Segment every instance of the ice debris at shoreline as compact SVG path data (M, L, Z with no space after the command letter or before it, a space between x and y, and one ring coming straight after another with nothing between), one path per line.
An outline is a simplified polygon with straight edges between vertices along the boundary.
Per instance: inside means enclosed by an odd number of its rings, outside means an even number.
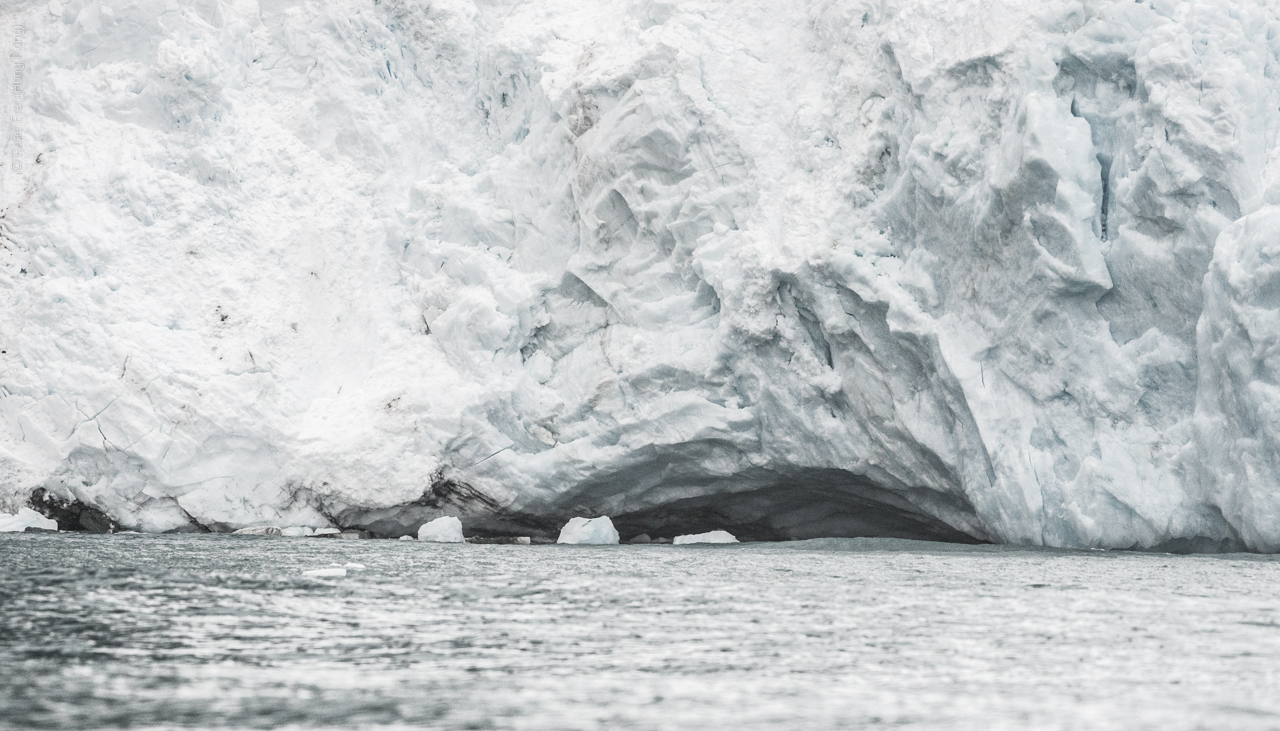
M449 543L458 543L465 542L461 520L456 517L444 516L433 520L421 526L418 532L418 540L426 542Z
M717 530L698 534L676 536L673 541L673 545L683 545L704 543L719 544L738 543L739 541L729 532L722 530Z
M619 535L610 518L605 515L597 518L589 519L578 517L573 518L562 528L557 541L558 544L595 545L611 545L619 543Z
M232 535L278 536L284 535L282 529L276 526L257 526L244 528L234 531Z
M0 513L0 532L24 532L28 527L46 530L59 530L57 522L44 516L29 508L21 508L17 514L10 514Z
M347 568L326 568L307 570L302 572L302 576L317 578L339 578L347 576Z

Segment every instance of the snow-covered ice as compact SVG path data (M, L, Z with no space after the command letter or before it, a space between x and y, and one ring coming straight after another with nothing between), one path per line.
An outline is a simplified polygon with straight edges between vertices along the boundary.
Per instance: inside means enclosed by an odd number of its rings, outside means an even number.
M418 531L418 540L430 542L461 543L465 541L462 523L457 517L445 516L431 521L421 526Z
M9 0L0 11L0 26L20 27L23 68L0 168L0 508L14 512L38 486L98 508L134 531L337 524L395 536L449 513L471 528L517 535L583 514L611 514L629 535L728 529L744 538L882 535L1083 547L1280 548L1280 390L1275 387L1278 300L1272 252L1280 238L1280 6L1271 1L1073 0L631 2L627 0L261 3L250 0Z
M314 535L314 529L304 526L290 526L282 529L282 535L286 537L305 537Z
M563 526L558 536L557 543L562 544L612 545L619 543L619 535L608 515L595 518L590 519L579 517L574 517Z
M0 532L23 532L29 527L47 530L58 530L57 522L44 516L29 508L21 508L14 514L0 513Z
M733 543L739 543L738 539L729 532L721 530L717 530L698 534L676 536L673 541L674 545L706 543L724 544Z

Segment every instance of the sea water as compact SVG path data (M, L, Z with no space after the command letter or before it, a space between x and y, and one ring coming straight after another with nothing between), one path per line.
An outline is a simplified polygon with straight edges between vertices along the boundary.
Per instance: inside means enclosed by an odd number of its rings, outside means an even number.
M1258 555L1191 556L952 545L877 539L830 539L792 543L676 546L514 546L213 535L0 534L0 727L11 729L328 728L557 729L834 729L890 726L909 729L1280 729L1280 560ZM343 577L306 577L305 571L345 567Z

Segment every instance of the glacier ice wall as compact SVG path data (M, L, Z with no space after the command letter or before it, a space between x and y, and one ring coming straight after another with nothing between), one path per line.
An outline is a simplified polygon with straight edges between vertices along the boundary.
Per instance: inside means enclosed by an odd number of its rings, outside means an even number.
M1280 8L1249 1L737 2L438 0L15 0L2 10L11 63L0 232L0 493L15 508L38 488L94 506L137 530L225 529L260 523L358 526L399 535L440 514L461 514L471 531L554 531L569 515L610 513L623 533L673 534L728 527L740 536L893 535L1094 547L1280 548Z

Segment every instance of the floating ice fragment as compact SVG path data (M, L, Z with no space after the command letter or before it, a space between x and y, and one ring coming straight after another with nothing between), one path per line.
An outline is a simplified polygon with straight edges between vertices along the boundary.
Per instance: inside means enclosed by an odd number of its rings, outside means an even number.
M48 530L58 530L58 524L54 521L29 508L21 508L17 514L10 514L0 513L0 532L21 532L30 527Z
M352 570L365 570L366 566L363 564L352 562L344 564L344 568Z
M329 527L327 528L320 528L315 530L312 534L316 536L325 535L335 535L341 533L340 529Z
M697 534L676 536L673 542L676 545L704 543L718 543L722 544L739 542L734 536L726 531L718 530Z
M431 521L421 526L418 533L418 540L422 541L435 542L460 543L465 541L461 522L457 517L445 516Z
M597 518L589 519L578 517L573 518L562 528L557 543L566 544L614 545L619 543L619 535L608 516L602 516Z
M400 536L399 540L402 541L411 541L416 540L413 536L409 535L402 535L404 536Z
M282 530L282 535L288 537L301 537L310 536L314 534L313 528L302 526L300 527L287 527Z
M302 571L303 576L323 578L332 577L345 577L347 573L346 568L324 568Z
M257 526L244 528L234 531L232 535L248 535L271 536L279 536L283 534L282 529L276 526Z

